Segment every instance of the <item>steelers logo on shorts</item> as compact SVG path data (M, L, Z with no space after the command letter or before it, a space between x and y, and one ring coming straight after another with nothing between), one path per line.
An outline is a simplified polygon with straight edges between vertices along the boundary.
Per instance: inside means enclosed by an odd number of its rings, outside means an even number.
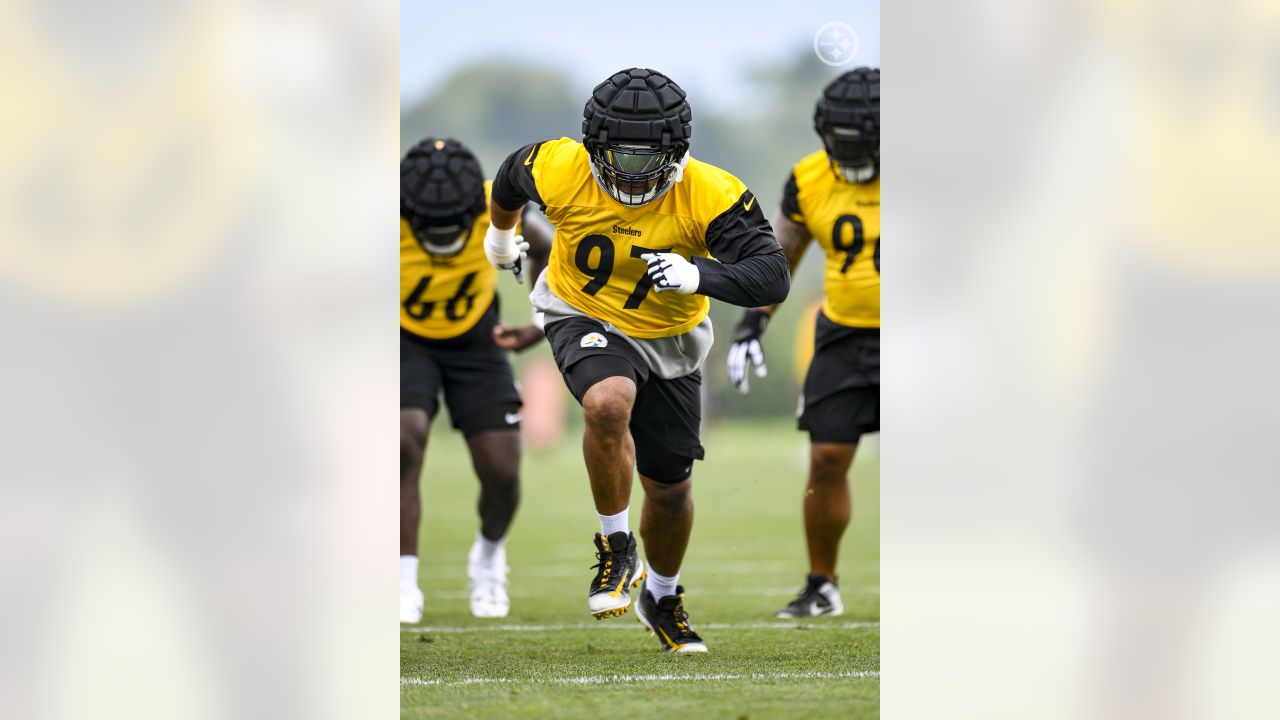
M593 332L583 336L580 342L580 347L587 348L591 347L598 348L602 348L607 347L608 341L602 334Z

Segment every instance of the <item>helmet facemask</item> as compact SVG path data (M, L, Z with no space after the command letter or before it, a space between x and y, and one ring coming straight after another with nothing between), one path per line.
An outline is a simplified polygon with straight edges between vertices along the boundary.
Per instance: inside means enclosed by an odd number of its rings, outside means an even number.
M592 173L603 190L621 204L631 207L641 206L657 199L670 189L679 178L681 169L687 160L687 147L682 144L662 146L645 144L588 142L586 145L591 163Z
M473 227L474 217L456 216L449 218L428 218L413 212L407 213L401 212L406 215L415 237L426 252L433 257L450 257L458 254L464 247Z
M861 183L871 181L879 172L879 137L864 136L858 128L840 127L833 127L820 134L834 173L845 181L851 183Z
M468 237L470 228L463 228L457 225L431 228L429 232L418 234L418 238L427 252L433 256L446 257L455 255L462 250Z

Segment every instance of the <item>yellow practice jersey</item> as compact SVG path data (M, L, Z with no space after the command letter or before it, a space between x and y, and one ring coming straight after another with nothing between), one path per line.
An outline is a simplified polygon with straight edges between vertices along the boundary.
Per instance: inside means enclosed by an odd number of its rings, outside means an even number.
M880 327L880 176L867 183L848 183L837 177L831 167L825 151L818 151L801 160L795 167L784 192L783 212L792 221L803 224L821 246L825 254L823 313L834 322L851 327Z
M656 201L637 207L624 206L605 193L594 178L586 149L576 140L563 138L523 147L504 166L503 181L509 180L524 196L542 205L556 233L548 265L548 282L554 294L587 315L613 325L627 335L638 338L670 337L688 332L705 318L710 304L706 294L653 293L643 253L672 252L689 259L722 254L731 259L745 246L768 242L777 247L770 231L736 234L731 219L751 213L756 202L743 183L723 169L689 158L682 179Z
M456 255L444 257L431 255L415 237L408 221L402 217L400 224L400 294L401 300L400 327L420 337L436 340L455 338L472 329L485 314L494 300L498 274L485 255L483 242L489 223L489 215L487 211L476 219L462 248ZM485 192L487 201L492 183L485 182Z

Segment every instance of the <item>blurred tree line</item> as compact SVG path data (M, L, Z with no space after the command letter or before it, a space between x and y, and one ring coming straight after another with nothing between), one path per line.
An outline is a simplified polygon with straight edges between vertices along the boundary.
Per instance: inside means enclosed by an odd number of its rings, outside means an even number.
M425 97L401 108L401 153L427 135L456 137L476 152L486 173L492 176L508 153L529 142L562 137L580 138L582 109L591 87L576 87L557 71L511 62L487 62L461 67ZM691 93L694 132L690 153L699 159L727 169L746 183L757 195L771 221L779 207L783 187L791 167L803 156L821 147L812 127L813 108L822 87L841 71L824 65L806 48L788 63L743 68L745 106L740 113L703 109ZM709 392L706 416L737 415L788 415L794 413L799 387L795 364L798 353L797 339L804 310L821 296L821 253L811 247L793 281L791 296L769 328L765 341L770 377L752 382L750 395L743 397L729 386L724 365L730 338L742 310L713 301L711 314L716 330L716 343L703 374ZM527 322L527 303L518 302L524 289L503 278L504 318L509 323Z

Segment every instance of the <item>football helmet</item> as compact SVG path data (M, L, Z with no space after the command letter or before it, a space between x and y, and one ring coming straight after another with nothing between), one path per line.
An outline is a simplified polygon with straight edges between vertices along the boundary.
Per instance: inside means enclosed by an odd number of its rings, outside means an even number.
M428 137L412 147L401 161L400 213L409 223L415 236L429 254L444 257L455 255L463 248L477 218L487 210L484 188L484 176L478 160L473 153L457 140Z
M691 132L691 111L684 92L677 84L661 73L650 69L631 68L616 73L595 88L584 109L583 144L589 155L593 175L603 190L621 204L633 207L643 205L659 198L679 180L686 162Z
M816 106L814 117L814 128L822 140L833 170L839 178L851 183L868 182L878 174L880 158L880 69L860 67L843 74L826 87Z

